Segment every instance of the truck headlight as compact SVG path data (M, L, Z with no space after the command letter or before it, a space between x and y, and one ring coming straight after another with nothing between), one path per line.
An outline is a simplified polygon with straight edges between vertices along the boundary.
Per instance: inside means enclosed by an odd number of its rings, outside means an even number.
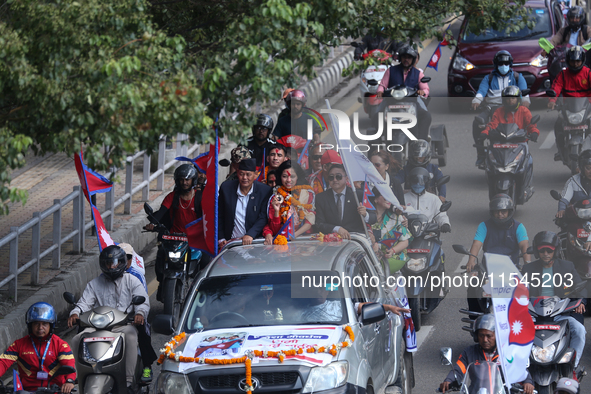
M536 345L533 345L532 350L532 355L535 361L542 363L546 363L551 361L554 356L556 348L555 344L552 344L544 348L542 348Z
M412 258L407 261L407 267L409 270L417 272L422 270L425 269L426 265L426 257L420 257L422 258L414 259Z
M309 375L302 393L311 393L319 391L333 389L341 386L345 384L348 376L348 362L344 361L334 362L324 367L318 367L312 368Z
M452 68L455 70L462 71L468 71L475 68L476 67L465 58L458 53L454 59Z
M162 372L159 376L156 383L156 394L193 394L193 391L187 376L183 374L167 372Z
M530 62L530 65L539 68L548 66L547 65L547 58L544 57L540 54Z

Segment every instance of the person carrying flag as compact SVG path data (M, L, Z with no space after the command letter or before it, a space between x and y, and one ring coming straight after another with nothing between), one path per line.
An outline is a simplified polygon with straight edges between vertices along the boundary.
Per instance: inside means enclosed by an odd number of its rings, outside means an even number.
M529 285L530 298L557 296L561 298L576 298L575 296L566 294L583 281L580 277L572 262L556 258L560 249L560 241L556 233L549 231L542 231L535 235L533 242L534 255L538 260L524 266L522 273L530 278ZM560 315L556 317L554 321L568 320L571 336L570 347L574 348L576 352L575 368L578 366L585 346L586 329L583 323L583 314L586 310L586 303L587 291L585 287L575 295L581 298L582 302L570 316ZM546 281L547 276L552 279L555 275L564 278L572 277L572 287L554 286L554 280ZM542 283L534 287L533 277L539 277Z
M468 367L472 362L481 361L499 362L499 357L496 340L495 329L495 317L491 314L485 314L477 318L474 323L472 332L474 340L478 344L467 347L459 357L453 369L446 378L440 385L441 392L444 393L449 390L450 383L456 382L461 383ZM523 389L525 394L533 394L534 387L533 380L528 371L526 380L523 383Z
M56 321L56 314L53 306L45 302L37 302L30 306L25 316L29 334L10 345L0 356L0 377L10 368L15 361L18 365L18 376L21 380L23 390L30 392L36 392L39 387L47 387L51 384L57 384L61 389L62 393L69 394L74 387L75 373L53 377L55 373L62 365L75 368L75 360L69 345L62 339L53 333ZM15 391L18 383L15 381Z

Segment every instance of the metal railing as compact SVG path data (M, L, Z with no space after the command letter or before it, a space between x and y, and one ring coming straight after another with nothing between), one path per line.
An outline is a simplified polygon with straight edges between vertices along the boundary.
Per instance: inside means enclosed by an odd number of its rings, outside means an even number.
M54 199L54 205L41 212L34 212L32 218L20 226L11 227L10 232L0 240L0 248L9 245L9 275L0 282L0 289L9 284L9 294L16 302L18 297L18 276L27 270L31 269L31 284L36 286L39 282L40 261L52 253L52 269L60 269L61 261L61 246L72 239L72 249L74 253L82 253L85 249L86 231L95 226L92 220L86 223L85 210L86 201L80 186L74 186L73 192L61 199ZM125 194L115 201L115 183L110 191L106 194L105 211L101 213L106 229L112 231L114 212L119 205L124 204L124 214L131 214L132 196L142 190L142 201L149 201L149 185L153 180L157 180L156 190L162 191L164 186L164 175L166 170L175 165L176 159L165 163L166 155L166 139L162 138L159 142L157 168L155 172L150 171L151 156L142 151L128 157L126 163ZM31 259L19 268L19 236L32 228L31 247ZM41 227L42 221L52 215L53 218L52 245L41 252ZM177 156L188 156L200 147L197 143L189 148L184 144L188 139L185 134L177 134L177 145L176 150ZM72 231L62 236L62 211L72 201L73 216ZM143 172L142 182L133 187L133 175L134 161L143 156Z

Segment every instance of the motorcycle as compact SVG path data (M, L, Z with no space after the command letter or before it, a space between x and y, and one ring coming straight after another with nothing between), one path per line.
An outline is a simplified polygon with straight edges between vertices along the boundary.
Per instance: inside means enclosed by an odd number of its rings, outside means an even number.
M77 378L83 393L88 394L98 394L127 393L127 387L125 362L125 333L110 331L115 327L127 325L129 322L133 322L133 312L128 313L106 306L99 306L80 315L78 323L80 330L90 327L96 330L82 335L78 349L78 354L75 355ZM141 379L143 368L142 361L138 350L136 367L132 384L132 390L137 394L141 393L151 383L143 383ZM62 297L71 305L75 305L76 301L73 293L65 292ZM139 305L145 302L145 296L133 296L131 305Z
M155 225L154 232L158 232L158 245L159 249L158 258L164 258L164 270L162 286L162 301L164 305L163 314L172 315L175 326L179 319L182 309L182 305L186 297L192 281L198 273L202 256L202 252L189 246L187 234L181 233L170 233L165 226L156 219L153 214L153 210L148 203L144 203L144 209L150 222Z
M413 238L406 250L408 259L400 271L406 278L406 290L415 330L419 331L421 327L421 314L430 314L447 294L447 289L440 286L432 288L428 278L439 277L445 274L444 262L445 258L442 248L442 242L440 238L440 226L434 219L429 221L426 215L416 212L407 215L408 227ZM445 212L451 207L451 201L447 201L440 206L440 213ZM448 182L450 176L445 176L440 180L441 184Z
M70 366L62 365L58 369L51 377L48 382L48 387L39 387L35 392L30 392L23 390L17 390L14 388L14 384L5 386L2 380L0 380L0 394L13 394L11 393L24 394L28 393L37 394L61 394L61 387L56 384L50 382L57 376L68 375L76 372L75 368ZM77 392L76 388L72 388L72 392Z
M515 124L499 124L495 130L491 130L488 137L489 144L485 146L486 161L485 166L488 182L490 199L497 194L502 193L509 195L517 205L522 205L530 199L534 192L532 184L533 174L533 160L528 148L527 130L521 129ZM539 120L539 115L535 115L530 122L535 125ZM484 123L483 118L477 117L477 122Z
M530 301L529 310L535 322L535 334L534 343L531 350L529 371L540 394L549 394L553 393L558 380L563 377L572 378L574 369L575 358L575 350L569 346L571 336L568 321L555 321L556 316L569 314L581 304L581 299L560 298L556 296L551 297L539 297ZM582 282L569 293L574 295L587 284ZM576 375L579 382L586 373L582 368Z
M577 159L583 150L588 149L591 145L591 134L590 130L591 120L591 106L587 97L571 97L563 98L563 103L557 105L556 110L559 111L559 116L562 120L562 130L555 130L555 133L564 135L564 147L559 151L561 157L554 160L561 160L563 164L570 168L572 175L577 173L578 166ZM556 97L556 92L549 90L546 92L549 97Z
M367 113L370 118L374 116L381 101L377 97L377 89L385 73L389 68L393 59L392 55L387 51L380 49L374 49L362 55L364 61L369 58L373 59L380 63L376 65L369 65L366 69L361 72L360 79L360 97L358 97L358 102L363 104L364 111ZM352 42L351 45L356 47L360 45L356 42Z

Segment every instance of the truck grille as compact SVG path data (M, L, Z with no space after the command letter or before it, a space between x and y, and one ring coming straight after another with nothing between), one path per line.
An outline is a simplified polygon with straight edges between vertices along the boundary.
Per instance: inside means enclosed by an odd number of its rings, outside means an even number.
M217 375L200 377L199 381L204 389L232 388L236 388L240 380L244 378L244 374L233 374L229 375ZM294 385L298 378L298 372L272 372L270 373L266 373L252 374L261 382L261 386Z

